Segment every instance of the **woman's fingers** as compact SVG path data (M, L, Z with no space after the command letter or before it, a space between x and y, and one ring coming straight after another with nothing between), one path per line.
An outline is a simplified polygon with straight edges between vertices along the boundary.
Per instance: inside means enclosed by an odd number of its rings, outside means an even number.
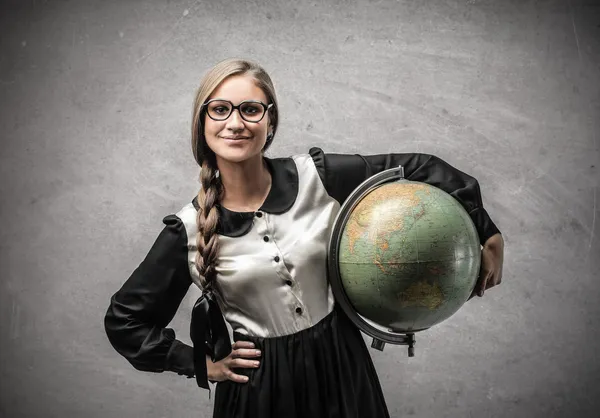
M230 369L237 368L255 368L259 366L260 362L257 360L252 360L240 358L233 358L229 363L229 367Z
M241 383L245 383L249 380L248 376L236 374L232 371L228 369L226 373L225 374L226 378L234 382Z
M232 358L238 358L251 357L251 358L260 356L260 351L255 349L234 349L231 354Z
M248 358L246 357L252 358L259 357L261 354L260 350L253 348L256 346L252 342L246 341L236 341L232 347L233 349L231 353L231 357L235 359L240 358Z
M248 376L242 375L235 373L234 369L241 369L256 368L260 366L260 362L255 358L260 357L261 353L260 350L257 350L252 342L246 341L235 341L232 346L232 351L229 357L223 362L224 372L224 376L231 381L239 383L244 383L248 382Z
M469 300L475 296L482 297L487 289L489 289L500 284L502 279L503 249L504 247L502 235L498 233L488 239L482 248L480 272L475 288L469 298Z
M253 343L249 341L235 341L232 346L233 349L244 348L255 348L254 343Z
M494 273L488 280L486 288L487 289L491 288L499 284L500 284L499 274Z
M224 374L226 378L232 381L240 383L244 383L248 382L248 376L237 374L233 371L236 369L256 368L259 367L259 362L255 360L250 360L238 358L228 360L225 370L226 369Z
M480 281L477 285L477 294L480 298L484 295L484 291L488 288L488 284L490 276L489 273L485 273L482 277Z

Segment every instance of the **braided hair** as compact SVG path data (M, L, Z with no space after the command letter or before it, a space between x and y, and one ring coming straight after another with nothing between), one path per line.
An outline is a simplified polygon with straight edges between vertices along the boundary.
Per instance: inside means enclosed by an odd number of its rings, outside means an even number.
M269 115L272 132L267 139L263 152L271 145L278 125L278 109L274 86L271 79L264 69L254 62L240 59L228 59L220 62L207 72L202 80L195 97L192 119L192 150L197 163L201 166L200 179L201 186L197 198L199 208L197 214L197 223L198 231L196 239L197 251L195 262L200 278L200 286L205 289L211 289L215 281L219 246L219 236L217 232L219 217L217 206L223 197L224 189L220 178L215 154L207 145L203 127L206 116L203 105L210 97L213 92L226 78L236 75L248 75L253 77L258 87L262 89L270 103L274 104L269 111Z

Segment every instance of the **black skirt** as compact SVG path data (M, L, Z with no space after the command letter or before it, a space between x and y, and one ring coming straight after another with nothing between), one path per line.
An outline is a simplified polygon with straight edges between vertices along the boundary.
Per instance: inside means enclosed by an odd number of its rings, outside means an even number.
M228 380L217 383L213 418L365 418L389 418L382 390L368 350L360 332L341 310L338 308L313 327L291 335L272 338L251 337L234 332L234 340L252 341L261 352L260 365L257 369L240 368L233 371L238 374L249 376L248 383L238 383Z

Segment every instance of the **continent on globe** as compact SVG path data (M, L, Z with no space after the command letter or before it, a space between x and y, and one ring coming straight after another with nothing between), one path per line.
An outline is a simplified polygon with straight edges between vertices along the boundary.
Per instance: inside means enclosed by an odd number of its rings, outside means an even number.
M444 296L437 282L432 285L422 281L413 284L403 291L398 294L398 299L402 308L413 306L422 306L432 310L437 308L444 302Z
M406 228L411 228L411 222L419 219L424 213L424 209L421 204L421 200L415 193L419 191L429 194L430 192L427 188L420 184L414 184L396 191L394 202L389 200L389 191L385 187L376 189L365 197L350 218L346 226L349 242L349 250L353 254L356 241L365 233L365 229L369 231L369 239L374 245L378 245L382 250L386 250L388 245L387 236L391 233ZM389 210L392 210L391 215L383 230L372 228L373 220L380 217ZM400 214L414 208L411 218L407 219L403 216L394 216L394 214Z

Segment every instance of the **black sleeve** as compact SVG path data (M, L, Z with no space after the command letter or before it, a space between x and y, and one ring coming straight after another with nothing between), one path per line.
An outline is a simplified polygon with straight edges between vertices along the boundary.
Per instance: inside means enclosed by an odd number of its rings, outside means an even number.
M174 214L163 218L165 226L145 258L119 290L112 296L104 321L106 333L112 346L138 370L154 372L172 371L190 377L194 377L193 354L192 347L176 339L174 330L166 327L172 320L191 283L187 260L187 235L182 221Z
M382 171L403 165L405 179L426 183L436 187L452 195L468 212L475 225L482 245L491 236L500 232L484 208L478 181L474 178L455 168L441 159L432 155L416 153L406 153L371 155L326 154L319 148L311 148L309 152L317 168L320 177L328 193L342 205L355 188L368 178Z

